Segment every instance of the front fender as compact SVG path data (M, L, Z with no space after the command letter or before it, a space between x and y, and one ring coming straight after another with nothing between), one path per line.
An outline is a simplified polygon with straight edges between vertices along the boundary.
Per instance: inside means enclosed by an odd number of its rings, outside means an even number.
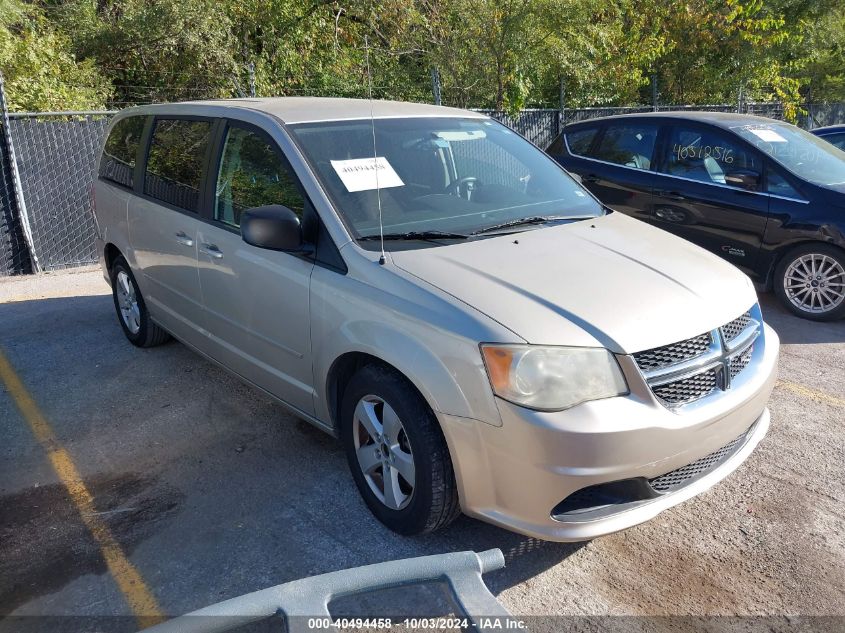
M395 288L374 286L316 267L312 279L311 305L312 325L312 347L315 391L315 413L320 420L331 424L333 419L328 381L333 365L346 354L361 353L372 356L394 367L412 383L435 411L458 417L471 417L500 426L501 422L477 343L483 340L498 340L495 327L485 327L484 316L475 317L453 306L446 300L417 288L404 293Z

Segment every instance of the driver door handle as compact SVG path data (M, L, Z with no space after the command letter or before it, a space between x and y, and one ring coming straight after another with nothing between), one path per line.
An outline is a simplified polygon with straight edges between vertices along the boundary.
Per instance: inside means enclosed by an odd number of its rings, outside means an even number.
M601 178L597 175L593 174L589 174L585 176L582 176L582 181L588 183L594 183L598 182Z
M199 250L203 253L213 258L218 259L222 258L223 254L215 244L201 243Z
M670 200L679 201L686 200L687 197L676 191L657 191L656 194L658 196Z
M175 234L176 238L176 241L180 244L188 247L192 247L194 245L194 241L183 231L179 231L179 232Z

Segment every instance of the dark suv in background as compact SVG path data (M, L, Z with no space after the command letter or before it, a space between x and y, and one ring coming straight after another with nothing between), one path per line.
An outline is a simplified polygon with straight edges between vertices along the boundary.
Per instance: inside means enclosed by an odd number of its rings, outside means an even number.
M679 235L719 255L744 270L758 283L772 290L793 313L812 320L832 320L845 317L845 152L790 124L759 117L727 113L691 112L667 112L610 117L569 124L546 151L569 171L579 175L587 187L607 206Z

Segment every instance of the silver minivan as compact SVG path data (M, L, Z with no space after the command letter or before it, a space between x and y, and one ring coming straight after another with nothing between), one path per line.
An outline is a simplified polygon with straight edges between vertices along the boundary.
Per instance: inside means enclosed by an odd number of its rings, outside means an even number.
M445 526L462 512L524 534L561 542L588 539L636 525L714 485L738 467L766 434L770 418L766 405L776 378L778 337L763 321L751 280L728 263L672 235L607 209L544 153L505 126L479 113L417 104L307 97L196 102L131 108L115 116L107 133L94 190L99 253L123 333L136 346L151 347L174 337L342 441L356 486L373 514L397 533L418 534Z

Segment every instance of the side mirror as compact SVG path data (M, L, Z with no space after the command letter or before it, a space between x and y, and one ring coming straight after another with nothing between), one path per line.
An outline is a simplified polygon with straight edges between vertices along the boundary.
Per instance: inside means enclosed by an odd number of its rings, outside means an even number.
M261 248L282 251L300 251L303 247L303 231L299 217L290 209L282 205L267 205L246 210L242 215L240 226L242 238L246 243Z
M758 191L760 180L760 174L752 170L736 170L725 173L725 183L745 190L754 191Z

